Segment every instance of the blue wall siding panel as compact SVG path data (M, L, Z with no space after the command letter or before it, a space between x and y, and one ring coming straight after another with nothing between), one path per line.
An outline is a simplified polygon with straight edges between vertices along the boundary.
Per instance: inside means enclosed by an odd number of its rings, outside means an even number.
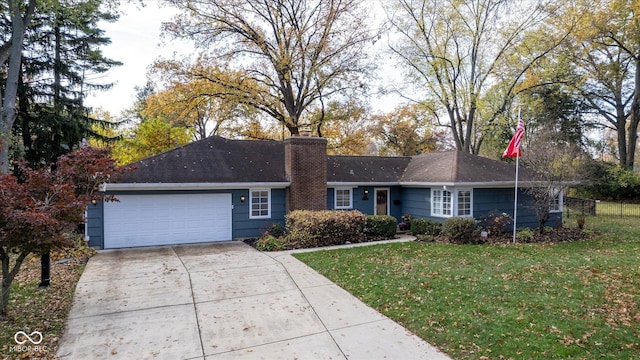
M334 188L327 188L327 204L326 208L329 210L333 210L334 209L335 199L335 195Z
M374 191L374 187L359 187L353 189L354 209L359 211L367 215L370 215L374 213L375 198ZM364 191L367 189L368 193L364 201L365 196Z
M493 213L507 213L512 219L514 214L514 188L497 188L489 189L484 188L480 189L474 189L473 199L474 203L474 218L481 219L486 217ZM517 223L517 228L538 228L538 223L537 216L533 205L533 201L530 195L519 189L518 194ZM546 225L554 227L562 224L562 213L550 213L550 218Z
M92 247L102 249L104 245L103 218L103 202L99 202L95 205L91 204L87 206L87 213L86 236L89 236L89 241L88 245Z
M233 238L246 238L259 236L272 224L276 223L284 225L286 210L286 193L284 189L271 189L271 217L267 219L250 219L249 212L249 189L243 190L234 190L238 192L234 197L233 226ZM238 198L243 194L247 199L244 203L236 202L234 198Z
M475 188L473 191L473 217L480 220L486 217L492 213L506 213L513 218L514 202L514 188ZM430 188L404 188L402 191L402 212L410 215L414 218L424 218L437 221L443 221L447 218L435 217L430 216L431 208ZM527 227L534 228L538 226L537 216L533 207L531 197L520 189L518 193L518 209L517 228ZM554 227L562 225L562 212L550 213L550 218L546 225Z
M404 189L398 186L389 188L390 214L388 215L395 217L397 222L400 222L404 214L403 203L404 205L403 192Z
M356 187L352 189L353 204L352 209L357 210L363 213L368 215L374 213L374 208L373 187ZM335 188L327 188L327 210L335 210ZM365 188L369 193L367 196L368 200L363 200Z
M430 188L404 188L402 192L402 210L403 214L409 214L413 218L428 218L430 214Z
M353 204L352 210L357 210L367 215L372 215L375 211L375 202L376 204L375 191L376 187L367 186L365 186L352 188ZM389 189L389 199L388 197L390 215L394 216L396 219L400 219L403 213L403 200L402 195L403 189L398 186L394 187L377 187L379 189L384 188ZM335 188L327 188L327 209L331 210L335 209ZM369 192L365 199L365 189Z

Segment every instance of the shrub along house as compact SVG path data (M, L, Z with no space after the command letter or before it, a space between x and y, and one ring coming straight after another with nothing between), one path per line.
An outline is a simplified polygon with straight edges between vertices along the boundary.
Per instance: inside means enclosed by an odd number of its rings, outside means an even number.
M432 153L410 157L334 156L326 154L326 139L300 136L280 141L232 140L214 136L138 162L119 182L106 184L103 191L117 196L118 201L88 205L86 229L90 245L100 249L220 241L259 236L271 223L283 223L287 212L298 209L331 209L358 210L366 214L388 214L400 219L405 213L417 218L441 220L451 217L464 216L480 219L494 212L513 214L514 196L514 165L455 151ZM518 227L536 227L537 221L530 197L519 191ZM562 217L560 199L548 222L552 226L561 223ZM521 171L520 181L527 182L527 171Z

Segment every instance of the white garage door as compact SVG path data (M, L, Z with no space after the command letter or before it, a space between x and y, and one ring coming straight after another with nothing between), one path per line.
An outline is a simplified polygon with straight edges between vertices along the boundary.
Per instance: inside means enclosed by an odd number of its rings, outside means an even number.
M232 205L231 194L199 194L197 195L117 195L119 202L108 202L104 204L104 249L114 248L193 243L232 240Z

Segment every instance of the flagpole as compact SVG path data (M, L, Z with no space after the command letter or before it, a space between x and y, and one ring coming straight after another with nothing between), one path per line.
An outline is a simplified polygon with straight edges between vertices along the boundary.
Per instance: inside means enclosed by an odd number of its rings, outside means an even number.
M517 242L516 241L516 236L517 214L517 208L518 190L518 186L519 164L519 156L517 156L516 159L516 163L515 184L514 205L514 215L513 220L514 218L513 227L513 243Z
M513 226L513 243L516 243L516 239L517 217L517 209L518 191L518 187L519 165L519 160L520 156L519 143L518 146L516 160L515 185L514 196L514 214L513 221L514 219ZM521 118L521 109L519 106L518 111L518 122Z

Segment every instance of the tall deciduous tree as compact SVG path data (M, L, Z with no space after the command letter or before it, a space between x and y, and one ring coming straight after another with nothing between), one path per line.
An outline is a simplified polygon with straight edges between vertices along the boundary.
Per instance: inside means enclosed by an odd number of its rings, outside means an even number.
M311 120L314 125L316 135L327 138L327 151L332 154L353 155L364 155L369 152L369 148L372 142L372 133L369 109L360 101L356 97L343 102L332 101L327 104L322 106L312 113Z
M572 55L579 73L583 75L583 81L579 89L590 108L603 120L603 124L617 133L617 149L619 164L625 168L633 169L638 138L638 127L640 123L640 0L607 0L587 1L579 0L568 11L578 12L581 16L580 26L575 30L567 52ZM567 25L562 21L558 21L557 26L562 27Z
M119 165L125 165L175 148L190 143L192 140L193 133L184 126L175 126L161 118L155 118L153 119L147 119L141 123L129 134L125 134L122 140L117 141L113 146L112 150L112 154Z
M16 111L17 95L24 39L26 30L31 20L36 8L36 0L8 0L0 5L0 9L3 13L7 13L10 20L10 31L2 39L2 44L0 44L0 65L1 69L0 73L5 76L5 81L4 88L1 94L0 129L0 175L7 173L9 168L9 149L11 130L16 118Z
M174 82L167 88L151 95L146 100L146 105L142 113L144 117L153 118L161 116L173 124L193 129L196 141L213 135L234 136L231 130L239 123L246 118L250 110L245 106L236 102L208 95L219 91L214 84L204 80L195 80L186 83Z
M85 148L59 158L54 169L46 168L34 170L25 166L21 168L21 174L19 178L12 175L0 175L0 241L0 258L2 265L2 279L0 299L0 318L6 317L11 285L23 262L29 254L38 254L54 249L73 246L75 242L71 232L84 221L83 216L86 207L92 199L99 199L104 196L99 192L99 185L115 178L121 172L109 157L107 151L93 148Z
M293 134L297 134L303 123L304 112L322 96L329 97L333 94L362 86L361 75L369 69L366 59L367 50L374 40L369 28L370 20L369 13L360 0L286 0L282 1L262 0L249 1L241 0L207 0L197 1L165 0L184 12L165 26L165 31L175 37L193 40L202 51L202 56L194 66L177 66L187 78L203 79L219 85L223 90L214 95L223 98L233 98L239 103L250 105L266 113L284 125Z
M449 128L456 147L460 151L478 153L485 135L483 131L504 112L521 89L520 84L528 71L542 58L558 46L566 34L555 34L542 27L553 9L546 0L526 2L501 0L476 0L472 1L454 0L400 0L387 8L390 22L397 34L390 46L391 50L399 59L415 88L424 90L420 94L433 104L433 112L443 125Z
M423 107L417 104L401 105L389 113L373 116L375 133L380 140L381 144L379 152L384 155L407 156L411 156L429 152L445 150L447 147L447 134L436 129L436 124L434 123L432 113Z

